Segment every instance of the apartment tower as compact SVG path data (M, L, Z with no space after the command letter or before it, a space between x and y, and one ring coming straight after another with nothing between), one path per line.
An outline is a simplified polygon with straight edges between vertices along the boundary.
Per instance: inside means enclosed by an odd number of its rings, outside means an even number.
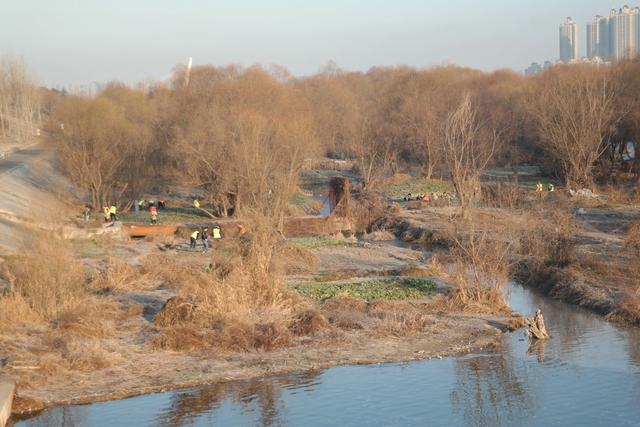
M579 58L578 49L578 27L576 22L569 17L565 22L560 25L559 32L560 60L566 62Z

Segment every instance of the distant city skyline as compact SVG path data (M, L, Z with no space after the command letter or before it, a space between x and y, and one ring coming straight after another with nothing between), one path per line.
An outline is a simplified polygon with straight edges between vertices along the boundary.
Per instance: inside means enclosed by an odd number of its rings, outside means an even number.
M281 65L297 76L310 75L331 60L344 69L364 71L372 67L404 65L420 67L454 64L488 71L505 68L521 71L533 61L558 58L558 25L566 16L572 16L579 26L582 40L587 22L613 8L619 8L628 2L601 0L472 0L450 0L446 2L407 0L397 2L345 0L326 0L318 2L239 0L232 2L216 0L127 0L56 0L19 0L0 3L0 55L14 55L24 59L36 80L48 86L89 85L93 82L123 81L127 83L166 78L174 67L193 57L195 64Z
M590 58L594 58L598 57L608 61L612 61L624 59L628 59L637 53L640 46L640 7L630 7L625 5L619 10L613 9L605 16L597 15L594 20L586 25L586 39L587 45L586 56Z

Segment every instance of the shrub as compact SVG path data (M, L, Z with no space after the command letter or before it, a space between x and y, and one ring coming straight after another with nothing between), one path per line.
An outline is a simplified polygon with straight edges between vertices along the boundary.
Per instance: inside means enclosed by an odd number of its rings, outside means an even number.
M463 231L458 231L453 238L457 245L452 249L453 263L453 272L451 276L453 287L449 293L448 302L449 307L458 309L483 312L504 311L508 309L503 294L503 286L508 279L508 271L509 267L508 253L512 243L507 240L499 240L494 237L490 238L486 231L477 231L473 227Z
M25 305L36 315L42 319L48 321L56 319L60 314L74 310L83 304L89 296L85 285L86 279L85 270L69 245L61 240L50 235L33 237L23 250L26 255L9 260L7 264L5 274L11 285L13 295L0 297L0 306L4 309L17 301L23 300L25 304L19 303L24 311Z

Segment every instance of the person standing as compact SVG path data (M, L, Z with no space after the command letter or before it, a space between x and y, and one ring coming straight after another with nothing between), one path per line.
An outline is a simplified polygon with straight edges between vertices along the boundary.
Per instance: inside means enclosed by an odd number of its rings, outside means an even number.
M105 222L109 222L110 218L110 211L109 207L105 206L103 208L103 213Z
M84 222L87 223L91 220L90 219L91 209L89 205L85 205L85 207L83 213Z
M197 240L200 234L198 230L195 230L191 233L190 238L190 247L191 249L195 249L196 248Z
M205 226L200 236L201 239L203 243L203 254L208 252L209 248L209 240L208 242L209 234L209 228Z
M152 206L148 209L150 210L151 218L151 224L155 225L157 224L158 216L158 212L156 206Z
M109 209L109 214L111 222L115 222L118 221L117 212L117 206L116 208L115 204L112 204Z
M222 238L221 234L221 230L219 226L220 225L215 225L212 230L212 236L214 240L217 240Z

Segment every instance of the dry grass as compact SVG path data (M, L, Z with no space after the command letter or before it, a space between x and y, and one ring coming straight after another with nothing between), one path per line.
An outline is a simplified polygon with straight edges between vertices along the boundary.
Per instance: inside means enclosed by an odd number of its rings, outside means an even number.
M150 278L150 274L146 272L143 273L140 268L137 268L122 260L114 258L106 259L105 268L97 273L91 285L94 290L102 292L125 291L135 289L143 289L154 282Z
M527 258L529 270L533 273L542 273L550 267L555 268L563 268L575 261L575 244L574 237L576 230L575 220L572 214L562 211L547 212L543 211L535 211L530 214L528 221L522 225L519 231L520 235L519 254Z
M24 248L24 255L12 259L5 263L5 274L11 285L11 292L0 297L0 327L12 337L7 346L7 340L1 346L17 365L32 366L36 369L20 371L18 376L19 386L34 387L64 378L71 378L77 372L89 372L108 367L117 362L120 356L106 350L105 343L116 332L116 321L130 314L112 299L98 297L88 286L89 278L81 261L67 243L52 236L38 240L33 238Z
M320 306L321 313L328 319L330 325L343 330L361 330L374 336L405 336L426 331L436 323L429 314L406 301L389 301L381 300L368 303L363 300L344 295L328 300Z
M483 201L487 206L500 208L515 209L522 208L530 204L529 198L530 192L515 184L507 183L497 183L495 184L488 184L483 186Z
M504 234L500 236L490 235L487 231L475 229L475 224L471 222L461 229L456 230L451 239L456 243L451 252L453 266L448 277L452 284L452 288L449 293L447 302L448 308L474 312L503 312L509 310L504 298L503 288L508 279L509 263L509 253L513 244Z
M180 348L180 341L172 338L176 333L175 326L184 328L196 327L189 336L212 336L212 340L204 339L204 343L211 343L216 349L233 351L266 350L289 345L291 341L291 330L303 330L304 326L298 328L294 326L296 319L306 323L306 319L298 314L306 305L297 294L283 285L282 263L278 260L279 236L272 232L273 228L263 220L256 219L251 235L237 243L237 262L225 269L224 274L218 274L216 267L208 270L195 268L175 279L179 280L179 294L182 298L180 307L192 307L186 315L176 316L182 320L170 319L159 323L166 328L154 341L154 346L189 351L196 347L190 344ZM171 281L176 267L164 264L161 274Z
M9 332L20 329L27 325L40 323L43 320L30 306L25 298L21 294L14 292L4 296L0 296L0 326L5 332Z
M307 336L314 335L323 330L328 328L329 324L325 316L323 316L317 308L308 308L296 313L289 329L295 336Z
M626 236L625 241L625 247L634 251L640 254L640 224L633 224L629 229Z
M89 294L85 285L87 279L84 268L69 245L53 236L34 236L23 249L24 255L7 261L4 273L11 285L11 292L7 295L0 297L0 312L13 312L14 319L40 319L46 321L51 321L56 319L61 315L79 308L89 299Z
M369 232L372 224L386 213L387 209L387 200L380 194L370 192L361 194L360 197L354 200L351 206L351 218L355 232Z

